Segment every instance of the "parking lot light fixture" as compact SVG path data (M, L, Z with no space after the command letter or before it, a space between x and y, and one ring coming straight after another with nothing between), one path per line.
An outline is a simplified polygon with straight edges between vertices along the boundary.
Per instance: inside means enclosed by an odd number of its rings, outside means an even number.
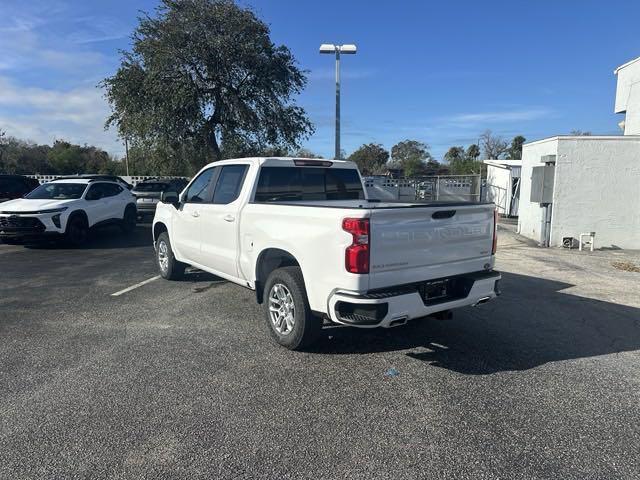
M335 127L335 158L339 160L341 156L340 141L340 54L354 54L358 51L356 45L352 44L335 45L333 44L321 44L319 51L322 54L335 54L335 68L336 90L336 104L335 108L336 112Z

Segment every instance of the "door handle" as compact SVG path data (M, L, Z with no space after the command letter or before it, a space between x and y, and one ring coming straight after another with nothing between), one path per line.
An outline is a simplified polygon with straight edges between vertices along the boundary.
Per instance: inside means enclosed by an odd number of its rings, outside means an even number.
M192 217L199 217L199 213L196 211L194 211L191 213Z
M234 215L228 214L223 217L225 221L229 222L233 222L235 219Z

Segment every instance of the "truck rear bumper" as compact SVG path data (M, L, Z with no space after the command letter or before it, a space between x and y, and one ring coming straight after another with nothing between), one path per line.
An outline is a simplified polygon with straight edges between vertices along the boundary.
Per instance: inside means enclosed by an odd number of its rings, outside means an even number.
M473 306L485 303L500 294L499 283L501 276L498 271L482 272L429 282L362 294L338 290L329 298L328 307L329 316L333 322L363 328L388 328L401 325L412 319L428 316L440 312L467 306ZM451 282L451 290L456 289L456 294L449 293L441 298L435 297L432 301L425 292L430 288L443 282Z

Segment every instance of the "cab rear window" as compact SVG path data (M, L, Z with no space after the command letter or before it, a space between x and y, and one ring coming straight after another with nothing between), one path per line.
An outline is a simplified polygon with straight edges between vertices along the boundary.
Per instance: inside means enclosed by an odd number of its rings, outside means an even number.
M351 200L364 198L364 191L357 170L353 169L302 167L263 167L260 171L255 198L256 202L306 201L319 200Z

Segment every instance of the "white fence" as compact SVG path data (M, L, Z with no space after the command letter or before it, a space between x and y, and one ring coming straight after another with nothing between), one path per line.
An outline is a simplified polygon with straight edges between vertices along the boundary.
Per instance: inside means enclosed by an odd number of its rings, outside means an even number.
M146 180L162 178L164 179L179 178L186 178L188 177L174 176L120 176L123 180L132 185L135 186L136 184ZM27 177L34 178L41 184L49 182L58 178L68 177L72 177L72 175L27 175Z

